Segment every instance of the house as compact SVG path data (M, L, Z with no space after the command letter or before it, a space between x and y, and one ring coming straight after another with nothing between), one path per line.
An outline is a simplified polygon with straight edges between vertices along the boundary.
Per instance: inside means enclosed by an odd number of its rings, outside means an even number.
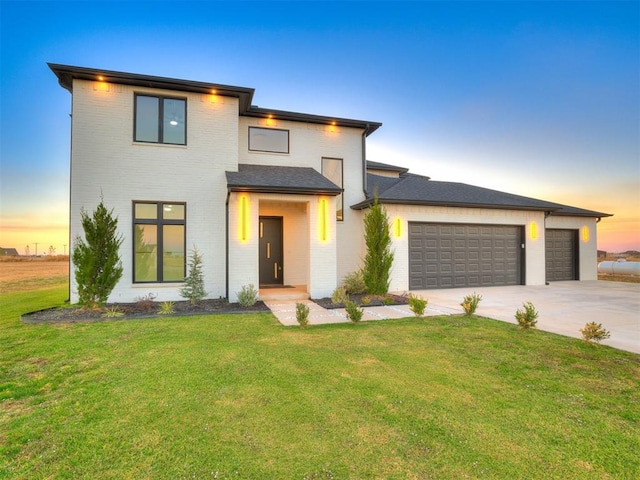
M0 247L0 256L19 256L17 249L13 248L6 248Z
M128 302L152 292L159 301L178 300L190 252L195 246L202 254L206 290L211 298L225 297L234 302L243 285L260 286L262 296L272 286L301 286L312 299L329 296L344 276L358 268L365 251L362 218L376 194L392 221L394 260L390 286L393 291L496 285L539 285L552 280L596 280L596 225L606 214L457 183L439 182L409 172L406 168L366 160L366 139L382 125L378 122L339 118L263 108L252 105L254 90L249 88L49 63L61 86L72 93L70 237L81 235L80 210L92 211L101 199L117 216L124 241L120 251L125 273L110 297L110 301ZM76 288L71 278L71 300L77 300Z

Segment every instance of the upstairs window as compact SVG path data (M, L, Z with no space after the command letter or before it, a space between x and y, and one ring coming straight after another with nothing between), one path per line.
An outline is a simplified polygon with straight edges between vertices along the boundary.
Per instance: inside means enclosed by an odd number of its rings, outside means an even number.
M185 257L186 207L185 203L135 202L133 206L134 212L134 282L182 282L185 278L186 266Z
M289 153L289 130L276 129L253 127L249 127L249 150L276 153Z
M134 140L138 142L157 143L181 145L186 145L186 99L164 97L135 94L135 103Z
M322 175L329 179L335 184L341 188L343 188L343 160L335 158L322 158ZM343 220L343 195L341 192L336 198L336 218L339 222Z

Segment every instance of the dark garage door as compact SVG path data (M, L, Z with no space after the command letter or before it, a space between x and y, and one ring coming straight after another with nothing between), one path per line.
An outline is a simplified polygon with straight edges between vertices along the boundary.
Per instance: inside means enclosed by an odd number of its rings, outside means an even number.
M577 280L578 272L576 258L578 230L551 229L547 229L545 235L546 276L547 281Z
M452 288L481 286L518 285L522 284L522 226L421 223L409 223L409 286L410 290L433 288Z

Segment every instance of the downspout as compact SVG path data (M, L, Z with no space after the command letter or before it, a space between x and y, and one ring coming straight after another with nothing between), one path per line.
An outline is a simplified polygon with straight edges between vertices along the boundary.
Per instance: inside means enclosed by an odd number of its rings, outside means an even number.
M68 242L69 248L69 258L68 262L69 266L69 283L68 298L64 303L71 303L72 283L72 277L74 270L72 267L72 250L73 246L72 241L72 234L71 230L72 226L72 193L73 171L73 119L74 99L73 92L71 92L71 113L69 114L70 118L70 144L69 183L69 238Z
M545 239L545 243L546 241L546 222L548 215L549 217L551 213L550 211L545 211L544 213L543 228ZM545 285L548 286L550 285L549 281L545 278ZM546 272L546 245L545 247L545 272ZM545 273L545 277L546 277L546 273Z
M366 138L367 132L369 128L369 124L367 124L362 134L362 153L363 175L363 190L365 201L367 198L367 182L366 149Z
M231 190L228 187L227 195L225 203L225 265L225 297L228 303L229 299L229 232L229 202Z

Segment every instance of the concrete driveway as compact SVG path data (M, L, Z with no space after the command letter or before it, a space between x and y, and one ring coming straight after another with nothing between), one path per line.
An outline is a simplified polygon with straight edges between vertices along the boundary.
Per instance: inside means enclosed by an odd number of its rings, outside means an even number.
M518 308L522 308L523 302L531 301L539 313L537 329L577 338L583 338L579 331L588 322L598 322L611 333L611 337L601 343L619 349L640 354L640 283L630 283L603 281L568 281L566 282L553 282L545 286L523 286L489 287L470 289L453 289L427 290L416 292L429 300L428 309L447 313L462 312L460 305L465 295L475 292L483 297L475 314L516 324L515 313Z

